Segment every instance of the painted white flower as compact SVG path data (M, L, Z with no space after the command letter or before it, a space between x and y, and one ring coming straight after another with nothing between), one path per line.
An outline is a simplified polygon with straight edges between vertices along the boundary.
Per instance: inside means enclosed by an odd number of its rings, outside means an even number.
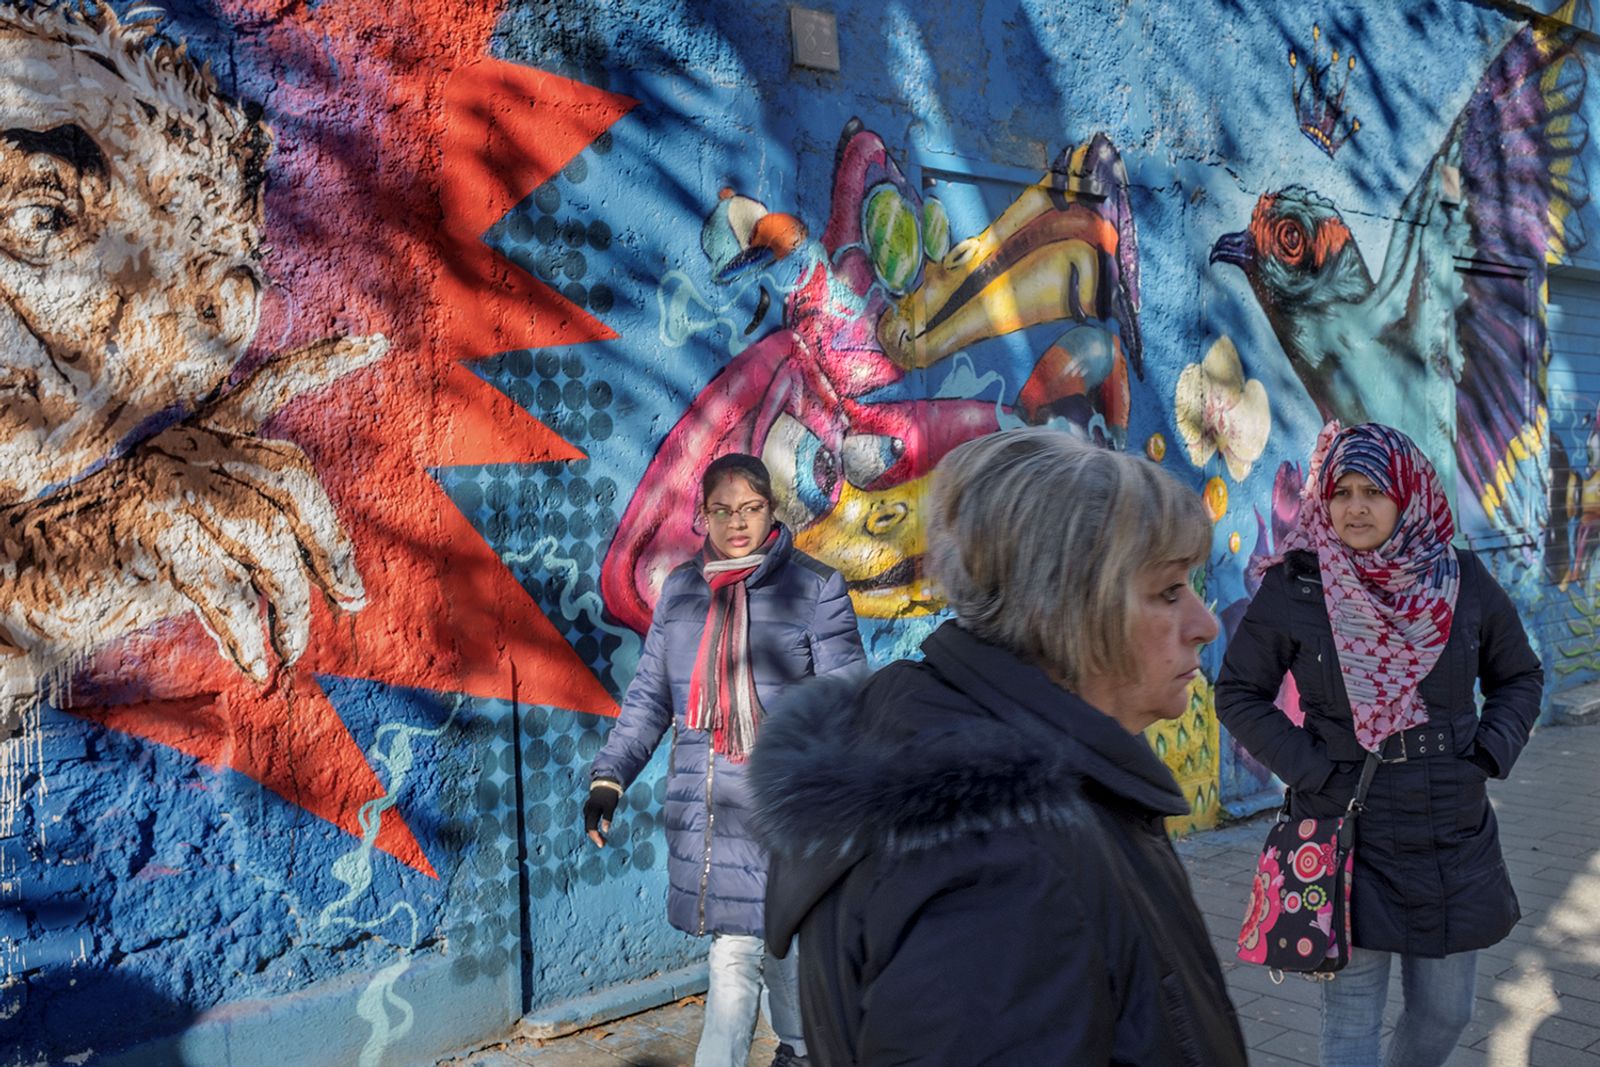
M1201 363L1187 365L1179 376L1175 396L1176 424L1193 465L1201 467L1220 452L1231 477L1242 482L1264 450L1271 430L1270 405L1266 389L1258 379L1246 379L1237 350L1230 337L1223 336L1213 343Z

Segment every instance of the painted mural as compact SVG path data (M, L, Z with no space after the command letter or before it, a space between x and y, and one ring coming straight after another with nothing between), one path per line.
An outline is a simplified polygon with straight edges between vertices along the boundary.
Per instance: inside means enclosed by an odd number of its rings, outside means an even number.
M307 1035L332 1062L372 1066L428 1035L412 999L429 984L514 1017L524 994L519 884L524 763L547 777L616 705L429 472L430 466L574 459L580 453L459 363L523 345L605 336L603 326L482 244L483 230L630 109L630 101L488 56L494 11L381 13L350 4L263 22L251 2L228 9L229 40L203 18L190 41L151 7L73 3L0 5L0 281L5 353L0 382L0 970L0 1042L14 1062L92 1062L140 1046L147 1062L201 1061L228 1043L227 1023L198 1027L214 1005L293 992L350 975ZM366 47L372 34L409 37L431 59L395 64ZM397 115L390 100L430 97L433 110ZM228 57L230 90L196 54ZM371 170L345 166L358 142ZM561 722L572 735L542 757ZM399 272L374 283L375 261Z
M1574 36L1524 27L1496 55L1395 215L1383 262L1376 279L1336 205L1310 187L1294 185L1260 196L1246 229L1217 238L1210 259L1242 269L1290 364L1322 416L1350 423L1377 421L1403 428L1432 457L1447 485L1459 478L1463 526L1469 531L1501 530L1532 552L1548 516L1545 373L1550 355L1538 295L1546 261L1582 247L1583 233L1574 216L1589 200L1586 174L1578 159L1588 140L1582 108L1587 78ZM1295 90L1295 112L1307 137L1331 157L1358 127L1344 112L1352 55L1341 80L1329 85L1328 69L1339 70L1335 49L1326 61L1316 54ZM1310 97L1333 95L1324 107L1305 103ZM1558 17L1572 19L1577 3L1567 3Z
M1453 471L1463 528L1493 557L1562 681L1600 679L1598 368L1582 369L1547 317L1546 268L1592 269L1586 45L1562 26L1590 19L1577 0L1532 26L1481 5L1443 2L1428 17L1361 0L1285 14L1269 0L1073 7L1070 19L1023 2L840 5L841 73L792 67L781 3L368 3L174 0L171 7L0 1L0 735L0 1042L14 1062L249 1063L247 1047L312 1065L394 1067L504 1033L519 1016L658 972L674 975L702 953L661 922L663 753L628 791L606 852L585 847L578 814L587 770L631 677L661 579L699 546L692 505L699 468L722 450L762 454L799 545L845 575L874 661L910 655L946 615L921 566L927 476L947 450L977 435L1046 423L1162 464L1201 494L1215 537L1196 584L1231 631L1254 590L1247 570L1296 520L1306 450L1325 415L1396 421ZM1182 832L1269 804L1275 783L1217 727L1212 702L1218 641L1182 718L1147 735L1191 801ZM278 1010L296 1014L292 1049L251 1040Z
M193 614L230 663L257 685L298 661L309 643L314 594L341 612L360 610L366 596L351 540L309 458L294 442L261 430L285 404L332 384L384 356L384 337L331 337L245 362L259 322L264 272L263 188L273 136L258 112L239 108L170 47L145 47L156 24L11 8L0 12L0 42L5 58L3 269L7 351L0 494L7 526L0 574L0 731L11 733L34 702L58 695L77 664L102 645L167 619Z
M1048 172L978 231L956 229L939 198L920 195L878 135L852 118L839 135L829 209L814 241L805 222L724 188L699 235L706 259L700 277L675 277L703 306L722 307L743 288L757 288L755 315L739 336L756 334L698 394L663 441L624 514L601 574L607 610L636 630L645 631L659 586L674 567L697 551L704 534L692 526L693 500L706 457L737 450L761 455L774 477L778 517L794 531L796 546L837 569L847 580L858 615L877 620L935 612L940 603L921 575L925 538L920 513L928 475L945 453L965 440L1015 424L1056 422L1112 446L1124 443L1129 418L1129 367L1141 374L1137 240L1120 155L1103 135L1061 152ZM1018 382L991 371L981 357L983 342L1035 327L1054 333ZM907 396L906 375L945 364L959 353L966 357L928 397ZM998 395L984 400L977 376L995 373ZM685 323L668 318L662 332L685 332ZM771 328L763 322L773 304L781 308Z

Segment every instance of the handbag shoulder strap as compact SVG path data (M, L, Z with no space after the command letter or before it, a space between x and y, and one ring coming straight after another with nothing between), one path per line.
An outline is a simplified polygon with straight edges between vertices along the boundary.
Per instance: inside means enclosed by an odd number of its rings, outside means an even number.
M1377 767L1381 761L1376 752L1369 752L1364 762L1357 789L1351 803L1351 811L1358 812L1364 809L1366 797Z
M1360 813L1365 810L1365 801L1377 767L1381 761L1376 752L1369 752L1364 762L1356 790L1341 823L1338 836L1338 844L1341 850L1348 850L1353 843L1355 823Z

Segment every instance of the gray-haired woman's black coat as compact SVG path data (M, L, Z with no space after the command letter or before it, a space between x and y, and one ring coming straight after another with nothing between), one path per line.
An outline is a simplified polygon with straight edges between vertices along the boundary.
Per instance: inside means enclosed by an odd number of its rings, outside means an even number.
M1187 811L1186 801L1145 740L1051 683L1040 670L948 623L924 643L925 661L893 663L862 688L832 680L809 683L773 713L750 761L760 831L775 856L767 897L767 944L780 953L797 929L800 935L801 998L809 1057L822 1067L853 1065L1232 1067L1246 1063L1242 1037L1187 877L1164 831L1163 816Z
M1494 812L1487 799L1486 779L1507 777L1538 715L1544 675L1509 598L1472 552L1460 551L1461 580L1450 637L1435 667L1418 688L1430 714L1424 727L1407 731L1407 760L1379 765L1358 825L1352 897L1352 939L1356 946L1434 958L1498 943L1516 923L1521 913L1501 855ZM1309 552L1294 552L1269 570L1228 648L1215 693L1218 718L1246 749L1288 784L1293 815L1329 816L1343 811L1354 793L1364 751L1357 742L1325 604L1317 558ZM1274 704L1286 671L1293 673L1305 715L1303 728L1295 726ZM1481 719L1473 693L1476 681L1484 696Z

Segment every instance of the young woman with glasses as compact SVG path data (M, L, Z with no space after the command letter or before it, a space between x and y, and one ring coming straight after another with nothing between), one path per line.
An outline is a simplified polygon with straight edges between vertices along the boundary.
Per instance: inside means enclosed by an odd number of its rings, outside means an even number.
M642 770L670 726L674 741L664 814L669 843L668 921L693 936L710 936L710 983L695 1067L745 1067L764 984L769 1017L780 1043L773 1067L805 1065L793 952L783 961L764 952L762 914L769 857L750 832L746 759L761 729L764 711L795 681L864 664L865 659L845 581L834 570L793 548L789 530L775 520L769 472L756 456L730 453L710 463L702 478L699 512L708 533L700 554L670 572L658 597L638 669L622 704L620 717L592 766L590 795L584 809L586 831L597 846L604 846L622 794Z

